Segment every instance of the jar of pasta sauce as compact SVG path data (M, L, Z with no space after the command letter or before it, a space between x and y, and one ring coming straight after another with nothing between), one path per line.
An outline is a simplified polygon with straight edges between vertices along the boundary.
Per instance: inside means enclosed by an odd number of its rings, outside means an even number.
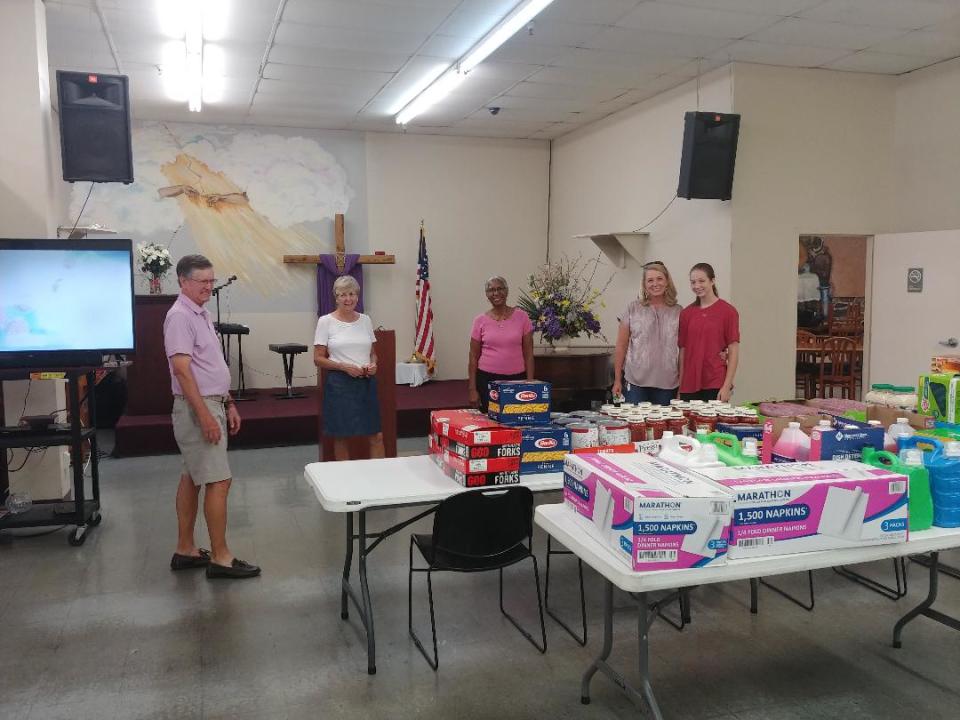
M663 432L668 429L667 419L661 413L651 413L646 419L648 439L653 440L658 440L662 439Z
M568 424L566 428L570 431L571 443L571 449L577 449L594 448L598 446L599 442L599 430L597 425L593 423L581 422Z
M637 413L633 413L627 418L630 431L630 442L641 442L647 440L647 430L646 419L644 415Z
M705 408L699 409L694 413L694 433L699 434L703 433L708 434L716 430L717 416L715 410Z
M601 446L630 444L631 440L631 436L629 424L625 421L620 419L601 420L598 424L599 443Z
M688 425L688 420L684 416L682 412L678 410L675 410L671 412L667 418L667 429L673 432L677 436L684 435Z

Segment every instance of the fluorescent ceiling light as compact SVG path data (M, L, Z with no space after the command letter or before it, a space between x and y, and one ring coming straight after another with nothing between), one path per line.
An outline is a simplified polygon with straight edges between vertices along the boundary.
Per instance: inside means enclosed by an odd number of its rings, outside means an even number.
M405 106L395 117L397 124L404 125L433 105L454 89L470 72L545 8L554 0L525 0L520 3L456 63L450 66L445 73L435 80ZM423 86L438 74L432 70L432 77L426 75L417 83L418 87Z
M472 49L462 59L459 64L462 72L468 73L528 23L545 8L553 2L553 0L527 0L527 2L521 3Z
M454 68L450 68L447 72L435 81L402 110L396 117L396 122L402 125L426 110L448 94L464 80L466 76Z
M200 112L203 101L215 101L222 96L225 71L223 50L207 45L206 41L224 36L226 32L227 0L157 0L161 32L178 41L165 45L162 70L165 88L170 98L181 102L186 99L190 111Z

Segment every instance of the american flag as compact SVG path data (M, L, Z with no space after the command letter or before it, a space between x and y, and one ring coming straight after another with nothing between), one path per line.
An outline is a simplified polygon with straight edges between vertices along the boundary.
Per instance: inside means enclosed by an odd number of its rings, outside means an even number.
M420 232L416 287L416 299L417 313L415 345L413 359L427 364L429 373L433 374L435 370L435 347L433 333L433 312L430 292L429 269L428 258L423 223L421 223Z

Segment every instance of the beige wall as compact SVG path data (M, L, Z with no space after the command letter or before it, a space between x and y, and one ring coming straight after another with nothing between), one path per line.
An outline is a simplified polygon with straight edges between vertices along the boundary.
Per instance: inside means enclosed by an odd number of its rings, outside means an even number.
M797 279L796 266L797 238L801 233L870 234L890 227L893 177L894 109L896 78L830 71L790 69L747 64L735 64L735 111L742 114L732 213L732 245L733 299L741 314L742 350L735 397L742 400L792 396L794 387L794 343Z
M375 325L396 329L398 360L410 355L413 345L415 314L414 289L420 219L425 220L434 313L439 379L465 378L469 332L473 317L488 308L482 282L491 275L504 275L510 284L512 304L532 271L544 261L546 250L548 187L548 146L546 142L415 135L370 134L366 135L370 248L382 248L397 255L397 265L371 269L365 276L365 293L369 312Z
M550 256L597 256L596 246L588 239L575 239L574 235L637 229L654 218L677 192L684 112L696 109L696 83L690 82L554 141L552 162ZM675 278L682 304L692 301L686 277L689 267L704 260L714 265L721 289L730 285L730 202L677 199L667 212L647 229L651 234L641 261L660 260L666 263ZM602 329L611 345L616 339L617 319L637 293L641 282L641 262L628 258L624 269L615 268L605 259L604 276L596 283L600 286L611 272L617 272L605 295L606 308L601 313ZM730 111L731 77L729 66L703 77L700 89L700 108L713 111Z
M957 134L960 123L960 103L957 98L960 85L960 58L901 76L896 93L896 127L894 147L895 167L895 188L894 199L896 214L890 230L904 232L960 228L960 204L957 200L957 181L960 176L960 145Z

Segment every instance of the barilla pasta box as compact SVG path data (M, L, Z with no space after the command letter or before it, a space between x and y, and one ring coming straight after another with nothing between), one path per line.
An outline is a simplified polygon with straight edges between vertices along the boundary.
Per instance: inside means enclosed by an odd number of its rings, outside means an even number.
M520 457L516 455L509 457L467 458L452 452L448 449L443 451L443 462L452 468L464 474L495 473L503 471L520 471Z
M725 563L733 500L727 490L696 475L670 466L646 454L628 454L608 454L567 455L564 466L564 502L573 509L582 527L634 570L644 571L712 566Z
M565 427L549 426L542 426L521 428L520 461L520 475L543 473L558 473L563 471L563 460L567 453L571 452L570 432Z
M445 437L438 439L439 444L446 450L463 458L472 459L507 458L521 458L521 445L516 443L499 445L468 445Z
M431 426L436 435L468 445L519 445L521 437L519 429L505 426L474 409L456 409L431 411Z
M511 426L522 425L545 425L550 423L550 409L551 383L540 381L513 380L515 381L490 381L489 386L489 395L488 414L492 419Z
M697 468L697 473L733 492L733 522L728 555L733 559L902 542L908 539L907 477L852 461L820 461L723 468Z

